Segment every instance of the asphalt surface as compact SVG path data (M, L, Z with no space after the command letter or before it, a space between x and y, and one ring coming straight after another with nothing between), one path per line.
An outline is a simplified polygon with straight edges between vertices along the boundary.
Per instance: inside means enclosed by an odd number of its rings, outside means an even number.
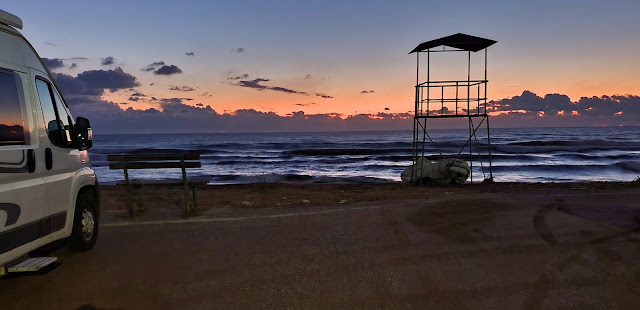
M62 263L36 274L16 275L0 279L0 309L76 309L84 305L86 309L316 309L595 309L640 308L640 237L634 222L639 191L591 194L587 192L574 191L555 195L528 193L501 195L486 193L463 198L400 202L381 202L342 206L212 210L200 216L186 219L160 210L131 219L110 211L105 213L98 243L91 252L76 253L63 249L53 252Z

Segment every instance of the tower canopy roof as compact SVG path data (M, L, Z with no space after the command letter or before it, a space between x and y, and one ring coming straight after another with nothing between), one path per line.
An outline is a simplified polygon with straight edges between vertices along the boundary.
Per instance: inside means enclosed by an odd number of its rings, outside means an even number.
M425 42L420 44L409 53L419 52L441 46L447 46L452 48L456 48L461 50L468 51L476 52L488 47L498 42L497 41L469 35L460 33L456 34L437 39Z

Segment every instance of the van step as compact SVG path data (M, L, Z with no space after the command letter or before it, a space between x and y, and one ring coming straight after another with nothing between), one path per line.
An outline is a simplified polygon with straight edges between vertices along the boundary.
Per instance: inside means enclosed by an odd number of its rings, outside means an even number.
M7 266L6 267L6 271L9 273L37 271L57 261L59 259L56 257L36 257L32 258L26 258L22 260L17 261Z

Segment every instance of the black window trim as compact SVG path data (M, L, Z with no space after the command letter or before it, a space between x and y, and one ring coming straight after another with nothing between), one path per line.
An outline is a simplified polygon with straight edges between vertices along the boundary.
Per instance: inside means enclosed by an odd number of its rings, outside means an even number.
M51 98L53 105L54 111L56 115L56 120L61 122L60 114L56 102L56 98L53 92L54 90L54 84L44 77L38 75L34 78L37 80L40 80L46 83L48 87L49 94ZM59 130L60 134L61 141L66 141L66 136L63 136L63 130ZM57 145L49 139L52 144L58 147L63 148L74 148L71 146L65 146ZM44 118L44 111L42 111L42 103L38 95L40 103L40 108L42 112ZM46 120L42 119L45 123L45 129L48 134L48 127L47 129L48 124L46 124ZM66 109L66 104L62 98L62 104ZM72 122L68 126L73 126ZM37 91L37 84L36 86L36 93Z

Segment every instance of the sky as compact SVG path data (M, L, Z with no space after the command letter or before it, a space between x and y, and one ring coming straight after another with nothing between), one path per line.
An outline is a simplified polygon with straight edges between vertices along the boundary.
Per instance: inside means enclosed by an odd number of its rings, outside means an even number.
M537 126L595 126L640 125L640 62L637 56L640 45L640 25L638 1L345 1L132 1L59 1L13 1L2 5L2 9L20 17L24 23L23 33L46 61L74 114L86 116L99 124L97 132L173 132L375 130L410 129L416 78L416 57L407 53L420 43L459 32L499 41L488 49L488 97L496 115L494 125L506 127ZM435 75L458 74L462 60L445 56L432 59ZM472 74L483 73L474 65Z

